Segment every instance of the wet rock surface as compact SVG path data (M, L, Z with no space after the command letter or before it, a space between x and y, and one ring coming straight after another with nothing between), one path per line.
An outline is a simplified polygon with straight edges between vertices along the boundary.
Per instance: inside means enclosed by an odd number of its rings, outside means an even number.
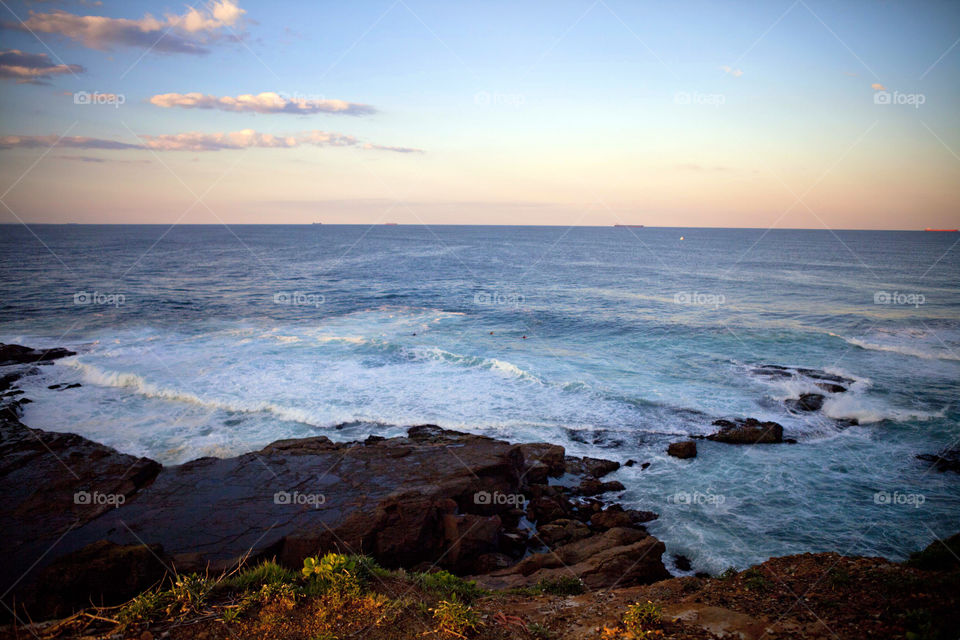
M668 455L682 459L687 459L696 457L697 454L696 441L689 440L689 441L676 442L669 445L667 451Z
M753 418L728 420L722 419L714 421L712 425L720 427L719 431L706 437L710 440L732 444L766 444L783 442L783 426L773 421L761 422Z

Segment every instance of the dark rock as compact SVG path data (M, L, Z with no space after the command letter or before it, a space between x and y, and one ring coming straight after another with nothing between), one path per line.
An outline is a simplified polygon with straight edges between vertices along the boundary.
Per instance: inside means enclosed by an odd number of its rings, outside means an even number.
M558 519L550 523L540 526L536 535L536 539L543 543L546 547L552 548L564 544L585 538L591 535L590 528L578 520L568 519Z
M786 401L788 407L796 411L807 412L817 411L821 409L825 399L822 394L817 394L810 393L802 394L799 398Z
M56 348L45 350L31 348L13 344L6 344L0 343L0 366L15 364L31 364L50 361L61 358L76 355L76 353L63 348Z
M672 556L675 565L678 570L686 572L690 571L692 567L691 562L686 556L679 554L675 554Z
M171 563L160 546L131 545L122 546L103 540L91 544L58 560L38 572L30 588L24 591L19 605L35 618L44 619L68 616L76 610L92 605L107 606L120 604L158 583L170 572Z
M960 449L948 449L936 454L920 454L915 457L919 459L931 463L934 468L941 472L950 471L960 473Z
M847 387L835 383L825 382L819 382L815 384L819 388L830 393L843 393L847 391Z
M628 527L632 525L634 521L630 513L621 510L608 509L594 515L591 520L591 525L600 530L605 530L617 527Z
M590 589L606 588L650 583L670 577L660 559L665 549L663 543L641 530L632 528L614 528L600 534L561 546L551 552L530 555L512 568L478 577L479 582L489 588L505 588L536 584L539 580L576 576Z
M628 459L624 464L625 467L633 467L636 463L637 465L637 461L632 459Z
M569 501L561 496L542 496L529 501L527 513L529 519L541 525L566 517L570 514L572 506Z
M598 479L620 468L620 463L613 461L587 457L567 457L565 467L566 472L574 475L587 476Z
M696 457L697 453L696 442L689 440L685 441L672 443L668 446L667 453L671 456L682 459L686 459Z
M659 518L659 514L649 511L629 509L624 512L629 514L633 523L636 524L648 522Z
M533 468L540 464L546 467L550 476L559 477L563 475L565 468L565 451L562 446L544 443L516 444L517 451L521 454L522 463L528 468Z
M515 564L515 560L509 556L502 553L486 553L477 557L473 565L473 570L478 574L483 574L507 568Z
M585 478L574 491L575 494L583 496L593 496L613 491L621 491L625 489L624 485L618 481L613 481L603 482L594 478Z
M651 463L647 462L643 463L642 462L641 469L643 470L647 469L649 467Z
M720 431L706 437L710 440L732 444L753 444L780 443L783 439L783 427L775 422L761 422L752 418L747 419L725 420L716 420L711 424L721 427Z

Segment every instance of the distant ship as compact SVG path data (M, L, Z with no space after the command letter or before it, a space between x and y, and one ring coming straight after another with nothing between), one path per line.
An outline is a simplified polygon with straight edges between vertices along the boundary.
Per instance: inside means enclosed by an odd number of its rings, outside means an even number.
M387 222L383 224L386 226L396 226L399 224L395 222Z
M925 231L930 232L956 232L960 231L960 230L956 229L942 229L926 228Z
M320 222L313 222L310 224L315 225L321 225L324 223Z
M624 224L615 224L612 226L616 227L633 228L644 228L644 225Z

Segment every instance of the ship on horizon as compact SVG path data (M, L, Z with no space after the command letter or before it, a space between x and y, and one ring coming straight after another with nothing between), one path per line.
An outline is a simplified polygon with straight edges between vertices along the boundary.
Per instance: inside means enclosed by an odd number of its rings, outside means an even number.
M960 229L944 229L926 228L925 231L928 232L956 232L960 231Z
M615 227L632 228L644 228L644 225L640 224L618 224L620 223L612 225Z

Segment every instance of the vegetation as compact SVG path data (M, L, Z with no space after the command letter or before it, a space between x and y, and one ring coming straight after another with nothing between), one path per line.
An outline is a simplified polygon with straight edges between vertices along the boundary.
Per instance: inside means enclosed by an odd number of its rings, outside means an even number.
M578 578L574 576L561 576L561 577L550 579L543 579L538 582L537 587L541 592L547 594L564 596L571 595L578 595L585 592L585 587L582 581Z
M437 632L460 637L464 637L478 630L481 624L478 614L468 605L460 601L454 596L447 600L442 600L432 609L433 617L437 624Z

